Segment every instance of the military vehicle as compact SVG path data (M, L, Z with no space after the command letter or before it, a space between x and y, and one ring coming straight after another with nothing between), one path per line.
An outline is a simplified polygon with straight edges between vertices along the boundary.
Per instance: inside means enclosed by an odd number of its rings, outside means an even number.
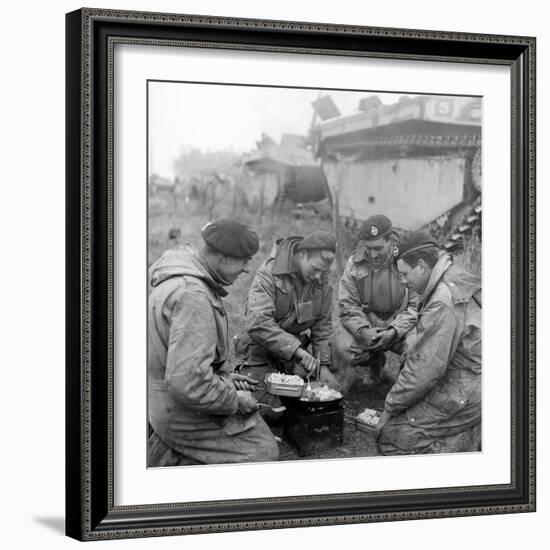
M318 123L313 131L314 152L319 159L327 180L334 213L346 227L355 228L370 215L380 213L388 215L396 226L405 230L428 229L443 241L446 248L453 248L468 234L481 234L481 138L482 106L480 97L435 96L427 95L413 97L403 96L394 104L384 105L378 96L374 95L359 101L359 111L351 115L338 117Z
M328 198L327 182L319 161L314 156L305 137L291 134L283 134L280 144L276 144L273 139L264 134L259 142L257 150L245 154L242 160L244 176L246 181L246 192L249 202L257 201L261 203L263 207L274 207L279 210L292 211L298 205L313 205Z

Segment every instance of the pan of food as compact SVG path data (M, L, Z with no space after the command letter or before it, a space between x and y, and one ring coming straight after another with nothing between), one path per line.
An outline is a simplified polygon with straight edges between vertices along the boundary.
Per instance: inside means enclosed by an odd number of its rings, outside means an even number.
M336 389L331 387L327 384L319 381L313 381L304 386L300 396L280 396L281 401L288 409L301 412L319 412L331 410L337 407L343 398L343 394Z
M281 373L269 373L265 379L265 386L268 393L281 397L295 397L299 398L302 394L304 387L304 381L300 376L294 375L289 375Z
M373 433L376 431L380 418L381 412L374 409L367 408L362 411L355 419L355 428L361 431Z

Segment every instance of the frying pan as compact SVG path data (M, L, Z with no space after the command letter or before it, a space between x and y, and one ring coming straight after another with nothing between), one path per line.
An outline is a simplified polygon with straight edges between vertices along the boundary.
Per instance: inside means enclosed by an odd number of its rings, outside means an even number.
M331 400L315 401L306 401L299 398L301 397L279 396L281 401L289 410L293 410L299 412L305 412L309 413L318 412L323 412L337 408L338 404L342 401L343 396ZM317 382L311 382L311 388L325 386L332 387L328 384Z

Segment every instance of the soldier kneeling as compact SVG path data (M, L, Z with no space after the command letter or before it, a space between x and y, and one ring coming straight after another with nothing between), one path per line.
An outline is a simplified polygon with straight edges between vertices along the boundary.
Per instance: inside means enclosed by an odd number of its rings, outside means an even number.
M335 327L334 340L335 357L338 367L337 378L346 391L361 377L378 384L381 370L386 362L385 352L390 351L401 354L407 351L407 339L412 333L417 320L416 304L417 300L415 293L410 291L402 281L396 265L397 236L389 219L382 215L375 215L368 218L360 230L360 242L348 262L339 285L338 300L339 316ZM362 373L358 372L358 367L362 367Z
M329 369L331 363L330 344L332 336L332 292L327 278L335 258L336 240L332 234L324 231L316 231L304 237L290 237L277 241L270 255L259 268L254 278L247 298L245 331L236 339L235 347L240 365L239 373L255 378L262 386L267 373L276 372L299 375L304 378L312 373L320 362L320 379L337 388L337 382ZM277 409L281 405L279 399L259 390L255 394L259 402L269 406L262 411L267 419L276 417L268 407Z

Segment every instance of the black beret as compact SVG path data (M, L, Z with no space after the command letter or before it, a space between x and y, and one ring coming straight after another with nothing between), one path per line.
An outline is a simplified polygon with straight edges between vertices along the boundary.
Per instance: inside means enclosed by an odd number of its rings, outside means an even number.
M336 250L337 241L334 235L328 231L319 230L311 233L304 237L300 243L297 246L296 250L326 250L334 253Z
M439 248L439 244L434 237L432 237L429 233L422 231L413 231L406 234L399 242L397 258L401 258L407 254L414 251L427 248L435 247Z
M376 240L389 235L393 231L392 224L389 218L383 215L369 216L362 226L359 233L359 238L362 240Z
M204 240L211 248L227 256L238 258L245 258L253 256L259 250L259 240L257 234L245 225L234 219L230 218L221 218L208 223L202 228L201 233Z

